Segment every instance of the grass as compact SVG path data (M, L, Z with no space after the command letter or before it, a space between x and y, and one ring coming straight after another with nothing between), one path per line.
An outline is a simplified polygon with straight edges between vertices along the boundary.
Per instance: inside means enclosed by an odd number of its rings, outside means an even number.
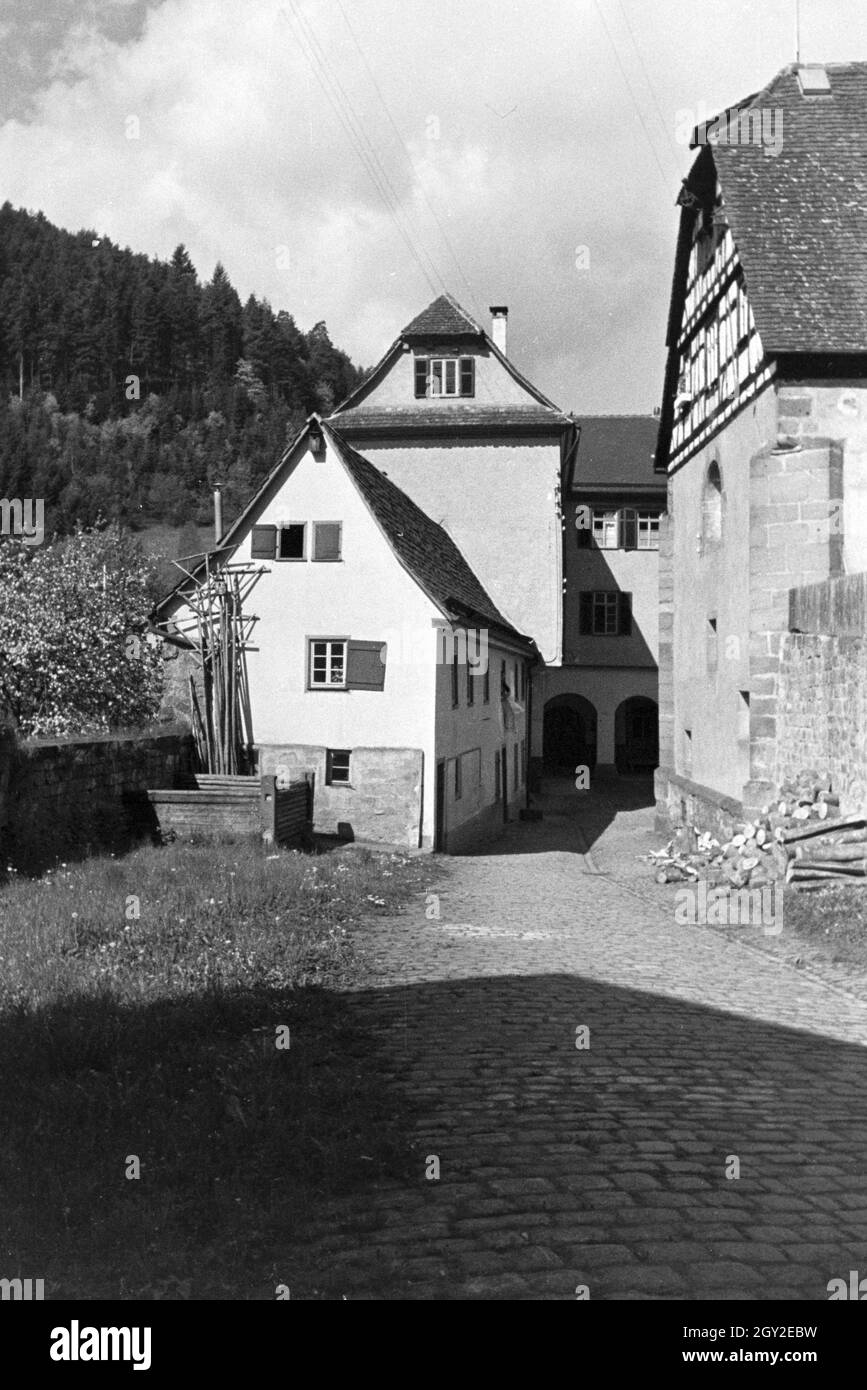
M867 884L832 885L808 892L785 887L783 902L783 930L779 935L769 936L760 931L744 932L743 928L728 929L724 934L735 939L745 939L758 948L796 967L810 970L834 985L867 1000Z
M292 1230L311 1202L407 1170L413 1158L407 1117L392 1113L394 1102L376 1080L377 1035L348 1013L344 987L355 976L354 927L366 916L393 912L428 883L431 865L399 854L270 854L243 840L236 845L143 847L122 859L95 858L27 882L13 876L0 893L0 1041L5 1068L0 1103L0 1277L45 1278L48 1298L273 1298L275 1284L287 1281L286 1257ZM140 1179L125 1176L133 1154L141 1163ZM289 1048L275 1046L279 1027L289 1027Z

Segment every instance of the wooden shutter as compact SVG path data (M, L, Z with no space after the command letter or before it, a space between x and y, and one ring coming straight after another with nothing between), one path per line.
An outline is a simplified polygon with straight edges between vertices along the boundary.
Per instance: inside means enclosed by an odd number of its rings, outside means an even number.
M628 508L621 511L619 518L619 528L620 532L619 543L621 548L629 550L636 549L638 544L637 535L637 514L634 509Z
M428 359L424 358L416 357L414 365L415 377L415 395L417 398L427 396Z
M582 591L579 596L579 633L584 634L591 634L593 630L593 591Z
M252 527L251 542L251 559L274 559L276 554L277 530L276 525L258 525Z
M474 390L475 360L471 357L460 359L460 396L474 396Z
M619 635L631 635L632 629L631 593L621 591L618 595L618 631Z
M383 690L385 681L385 658L388 644L378 641L351 640L348 642L346 688L351 689Z
M341 556L341 523L315 523L314 528L314 553L313 557L315 561L330 561L339 560Z

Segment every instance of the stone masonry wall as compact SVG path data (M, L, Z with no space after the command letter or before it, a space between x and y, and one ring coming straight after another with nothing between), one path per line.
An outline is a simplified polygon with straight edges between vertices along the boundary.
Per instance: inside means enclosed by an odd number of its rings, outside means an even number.
M0 744L0 844L16 867L35 870L59 858L121 844L146 827L146 808L139 798L147 788L174 786L176 776L192 768L192 740L183 726L168 726L152 733L125 733L53 740L35 740L17 745L9 738Z
M751 460L750 507L750 577L744 600L750 606L750 780L744 790L744 806L749 811L765 804L773 793L776 774L778 734L777 719L781 646L789 626L789 591L794 587L841 573L843 545L838 526L843 490L842 451L831 441L814 438L795 451L766 450L759 453ZM809 397L781 392L780 412L808 409Z
M260 773L273 774L285 782L295 782L311 772L315 775L313 816L315 832L342 835L349 839L376 841L417 848L421 843L423 753L420 749L352 747L350 785L326 785L326 750L324 746L302 745L262 745L258 747Z
M781 656L777 722L778 735L777 776L779 782L796 775L801 769L812 768L831 777L833 789L841 795L841 814L867 809L867 637L791 633L784 640Z

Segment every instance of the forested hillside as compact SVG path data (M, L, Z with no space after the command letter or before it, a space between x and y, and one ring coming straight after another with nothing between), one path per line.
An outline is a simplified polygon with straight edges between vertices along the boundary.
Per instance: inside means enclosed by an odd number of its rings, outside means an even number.
M323 322L303 334L291 315L251 296L243 306L222 265L202 285L182 244L167 263L121 248L89 231L70 233L6 202L0 209L0 497L45 498L47 531L68 531L77 520L88 525L99 515L141 528L157 522L173 526L210 521L212 483L223 482L225 519L230 521L273 465L288 438L312 409L327 413L357 382L361 374L331 342Z

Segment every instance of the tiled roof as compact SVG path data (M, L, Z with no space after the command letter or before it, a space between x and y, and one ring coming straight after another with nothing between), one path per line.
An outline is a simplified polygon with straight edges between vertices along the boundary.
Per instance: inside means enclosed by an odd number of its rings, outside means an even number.
M780 129L781 147L775 155L752 143L714 144L713 153L727 215L745 274L747 291L766 353L867 352L867 61L827 65L831 95L803 97L794 65L782 70L765 89L750 100L747 107L776 113L768 134Z
M450 294L443 294L436 299L402 330L402 337L415 336L422 337L427 336L472 335L476 336L482 334L483 330Z
M580 435L572 476L572 487L578 489L584 488L621 486L655 488L664 493L665 485L654 471L654 457L660 420L649 415L578 416Z
M401 407L369 409L355 408L337 412L332 418L337 428L351 434L362 428L372 434L384 429L413 429L428 428L437 432L446 428L505 426L544 426L558 430L569 419L554 407L510 405L499 406L491 405L452 405L438 399L433 405L414 408Z
M518 632L498 610L452 539L444 529L430 518L400 489L378 469L349 445L334 431L325 426L331 441L344 465L404 566L436 603L448 612L457 603L529 645L530 640Z

